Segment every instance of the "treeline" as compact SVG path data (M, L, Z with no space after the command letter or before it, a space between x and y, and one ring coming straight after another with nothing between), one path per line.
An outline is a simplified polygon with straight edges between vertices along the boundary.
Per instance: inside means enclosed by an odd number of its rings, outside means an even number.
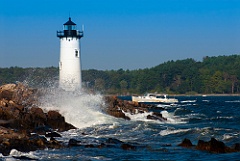
M209 94L229 94L240 93L239 89L240 69L240 55L232 55L230 56L206 57L201 61L197 61L190 59L171 61L166 62L154 67L150 68L134 70L125 70L121 69L117 70L108 70L104 71L92 69L82 71L82 77L85 88L96 91L99 91L108 94L141 94L146 92L150 92L184 94L206 93ZM23 82L24 81L31 85L36 87L45 86L53 86L57 84L58 76L58 68L54 67L44 68L26 68L12 67L10 68L0 68L0 84L9 83L19 81Z
M55 67L39 68L27 68L15 67L11 67L9 68L0 68L0 85L9 83L13 83L22 82L27 84L32 87L38 88L45 87L52 87L57 83L59 70Z

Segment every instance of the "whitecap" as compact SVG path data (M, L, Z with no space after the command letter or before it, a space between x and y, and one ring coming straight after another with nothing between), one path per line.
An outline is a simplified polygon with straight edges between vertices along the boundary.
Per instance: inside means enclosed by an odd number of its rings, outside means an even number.
M240 100L235 100L231 101L224 101L227 103L239 103L240 101Z
M15 149L12 149L10 152L9 156L17 158L25 157L30 159L35 160L33 159L38 160L39 159L36 155L32 154L35 152L31 152L25 153L26 152L21 152Z
M179 117L173 115L173 113L170 113L165 110L161 112L162 116L167 119L166 123L173 124L182 124L187 122L184 121Z
M159 135L160 134L162 136L164 136L174 134L180 133L187 132L192 129L175 129L177 130L168 128L165 130L160 131Z
M181 101L181 103L194 103L198 100L184 100L186 101Z

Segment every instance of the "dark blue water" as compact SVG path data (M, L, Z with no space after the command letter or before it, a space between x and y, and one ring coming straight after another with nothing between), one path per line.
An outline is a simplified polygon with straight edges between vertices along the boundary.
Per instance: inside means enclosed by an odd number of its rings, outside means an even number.
M82 146L91 144L95 146L87 148L83 146L60 149L54 150L48 149L41 151L34 152L33 155L43 160L165 160L230 160L240 160L240 153L214 154L207 152L184 148L178 146L184 138L190 139L195 146L199 139L209 141L212 137L224 142L227 146L231 146L236 143L240 143L240 97L177 97L180 102L173 106L161 106L161 108L155 110L161 111L163 116L167 118L166 122L146 120L147 114L140 114L133 116L129 115L132 121L128 121L111 117L106 123L94 125L62 133L63 137L57 140L63 141L66 145L70 137L81 141ZM101 148L96 147L102 143L106 143L109 138L113 138L135 146L137 148L133 150L123 150L120 146L120 144L110 144Z

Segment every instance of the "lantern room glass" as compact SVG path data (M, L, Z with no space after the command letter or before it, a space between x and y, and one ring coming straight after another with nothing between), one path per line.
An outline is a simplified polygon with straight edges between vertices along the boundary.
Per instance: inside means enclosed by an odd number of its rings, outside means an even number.
M76 25L64 25L64 30L76 30Z

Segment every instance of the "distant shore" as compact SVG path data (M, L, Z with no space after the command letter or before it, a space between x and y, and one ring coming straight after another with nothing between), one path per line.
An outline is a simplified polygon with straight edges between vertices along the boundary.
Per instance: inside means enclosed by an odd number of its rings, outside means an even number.
M216 97L221 96L240 96L240 94L166 94L171 97L180 96L190 96L188 97L195 96L199 96L203 97L216 96ZM129 94L125 94L127 95L122 94L118 95L120 94L113 95L115 94L105 94L105 96L127 96L138 95L136 94L131 94L133 95Z
M240 94L169 94L169 96L200 96L204 97L213 96L217 96L215 97L220 96L240 96Z

